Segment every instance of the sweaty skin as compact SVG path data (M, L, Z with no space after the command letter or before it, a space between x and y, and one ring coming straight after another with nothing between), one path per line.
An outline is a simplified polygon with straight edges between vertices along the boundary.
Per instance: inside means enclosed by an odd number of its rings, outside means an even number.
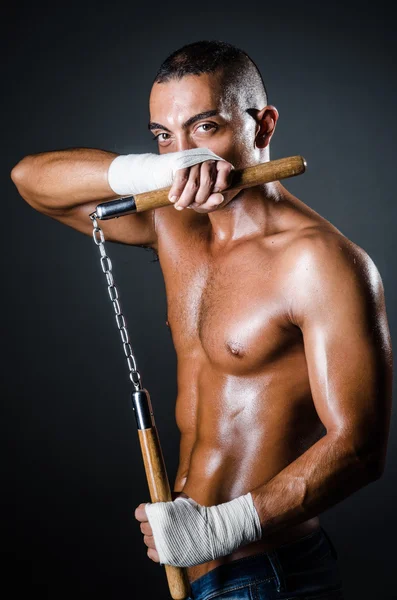
M183 492L201 504L208 506L225 502L254 489L272 478L317 441L326 432L313 403L301 329L291 322L290 308L299 280L296 252L302 240L319 240L333 251L339 243L349 252L350 245L338 230L300 203L278 184L279 200L270 210L255 210L257 222L263 219L264 227L254 235L229 245L215 245L208 217L185 211L177 218L173 209L168 207L157 211L158 252L166 287L169 325L177 356L177 383L176 418L180 433L180 462L174 486L174 492ZM243 547L231 555L206 564L189 568L189 578L193 580L224 562L273 548L307 534L319 526L319 517L313 518L270 535L259 542Z
M177 356L178 392L176 404L176 420L181 434L180 459L174 490L184 492L201 504L209 506L230 500L255 488L273 477L322 435L323 427L312 402L301 332L288 319L289 298L293 291L292 284L288 285L288 276L292 254L288 255L287 248L322 222L296 209L291 198L281 201L271 219L272 227L228 247L213 248L208 217L201 218L185 213L177 220L172 209L157 211L156 225L159 236L159 257L165 281L168 305L168 321ZM231 560L260 551L269 551L276 545L307 534L320 525L316 517L264 541L246 546L226 559ZM219 560L189 569L191 579L198 577L226 560Z
M101 223L107 241L148 246L157 251L166 287L167 317L177 358L176 420L180 431L180 460L173 489L209 507L251 492L264 531L262 540L238 549L231 555L187 569L191 582L220 564L273 548L301 537L319 527L319 514L356 490L381 476L385 461L391 409L392 351L381 278L371 258L334 226L276 182L220 197L204 180L214 166L193 166L188 173L177 173L170 195L180 196L176 204L195 207L178 211L170 206ZM203 74L153 85L150 101L151 128L158 139L159 153L172 152L200 146L209 148L237 168L269 160L268 147L279 115L274 107L260 105L245 112L235 103L225 102L217 77ZM39 211L91 236L93 228L88 216L100 200L115 197L107 183L107 170L115 155L94 149L79 149L26 157L13 171L12 177L24 199ZM159 560L142 503L136 511L150 558ZM218 183L226 188L227 165L218 161Z
M385 424L379 430L381 441L362 455L382 456L390 395L390 342L379 275L366 253L346 238L338 229L287 191L279 182L243 191L222 208L204 215L188 209L178 214L169 206L156 211L157 250L165 282L169 325L177 357L177 380L176 419L180 432L180 460L174 488L206 506L225 502L255 489L260 493L253 495L262 522L270 521L262 540L239 549L231 555L187 569L191 582L224 562L279 546L307 534L320 526L316 510L306 519L301 516L305 495L315 497L317 476L313 476L313 492L305 482L305 472L315 471L315 456L284 481L278 479L269 491L270 502L263 501L263 487L327 433L327 444L335 445L332 453L325 444L318 456L329 455L329 467L318 461L327 483L318 482L324 488L317 507L321 509L324 496L340 483L333 475L340 463L344 477L351 467L352 490L369 481L365 463L356 459L372 434L370 422L356 416L361 406L353 397L361 393L362 370L357 362L378 362L378 368L367 365L367 396L362 397L363 412L378 408L380 416L371 425ZM250 164L249 123L227 127L233 118L220 102L214 85L205 87L201 78L187 77L178 82L154 86L151 97L151 120L167 127L160 136L160 151L175 151L203 143L238 168ZM202 141L198 130L187 134L181 125L187 118L216 106L222 118L213 119L220 129ZM348 334L352 328L352 351L357 356L349 371L342 363L340 328ZM275 125L272 111L264 112L263 131L265 148ZM374 320L381 324L379 337L371 347L365 333ZM325 287L322 296L313 290L322 285L322 276L341 289L342 298ZM367 296L371 276L376 305L375 314L359 308L371 301ZM317 318L316 303L322 308L321 316L329 314L330 323L325 325ZM311 380L318 401L314 402L306 355L313 361ZM287 505L278 513L272 502L281 506L285 497ZM347 397L341 402L332 399L332 393ZM290 496L284 492L290 486L297 490ZM153 549L153 539L146 537L145 542ZM151 534L147 523L141 531ZM306 294L313 297L313 307ZM309 318L313 318L313 335Z

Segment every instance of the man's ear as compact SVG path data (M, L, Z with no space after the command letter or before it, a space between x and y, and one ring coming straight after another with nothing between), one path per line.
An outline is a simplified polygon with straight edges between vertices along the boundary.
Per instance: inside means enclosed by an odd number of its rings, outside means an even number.
M276 126L279 116L278 110L273 105L267 105L257 113L256 119L257 121L255 143L256 147L260 148L264 148L268 145L275 130Z

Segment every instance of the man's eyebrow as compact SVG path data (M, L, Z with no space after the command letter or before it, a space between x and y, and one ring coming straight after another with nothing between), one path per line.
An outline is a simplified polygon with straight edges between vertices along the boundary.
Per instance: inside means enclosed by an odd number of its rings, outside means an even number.
M200 120L208 118L219 114L217 110L208 110L210 111L205 111L195 115L190 118L183 124L182 128L187 128L191 125Z
M160 129L168 132L171 133L169 129L166 127L158 123L154 122L150 122L148 125L148 129L151 130Z
M184 129L187 128L196 122L203 119L210 117L215 116L219 114L218 110L209 110L197 114L189 118L182 126ZM156 122L150 122L148 126L149 130L160 129L166 131L170 133L170 130L166 127Z

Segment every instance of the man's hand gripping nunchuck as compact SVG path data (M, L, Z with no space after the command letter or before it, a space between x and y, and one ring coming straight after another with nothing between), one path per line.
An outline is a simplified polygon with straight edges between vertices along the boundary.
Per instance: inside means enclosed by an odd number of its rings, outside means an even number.
M206 148L195 148L187 150L159 155L155 154L121 155L113 160L108 170L108 181L111 188L120 198L99 204L96 209L98 218L103 220L174 204L176 209L190 208L201 213L208 213L223 207L231 201L242 189L298 175L305 171L306 163L303 157L295 156L269 161L239 170L234 169L232 165Z
M97 207L98 218L107 219L174 203L176 209L191 208L204 214L223 207L243 188L303 173L307 163L299 156L272 161L239 171L235 170L232 165L206 148L197 148L189 150L166 154L120 155L113 160L108 171L108 181L111 188L122 199L103 203ZM182 492L175 500L140 504L134 514L139 523L148 549L147 554L153 561L178 567L194 566L229 554L241 546L258 540L262 537L261 523L250 492L226 502L210 507L202 506Z
M153 561L175 566L186 567L197 565L229 554L241 546L260 539L262 534L260 521L250 492L232 500L218 505L208 507L202 506L184 494L179 495L174 501L141 504L135 511L135 517L141 523L140 527L144 537L144 541L148 548L147 554Z
M118 194L124 197L166 188L169 188L167 196L168 201L174 204L176 209L191 208L204 213L214 210L237 194L229 192L225 199L221 192L227 189L229 185L229 174L233 168L231 164L206 148L196 148L192 149L160 155L153 154L127 155L117 157L111 164L108 171L108 181L111 188Z

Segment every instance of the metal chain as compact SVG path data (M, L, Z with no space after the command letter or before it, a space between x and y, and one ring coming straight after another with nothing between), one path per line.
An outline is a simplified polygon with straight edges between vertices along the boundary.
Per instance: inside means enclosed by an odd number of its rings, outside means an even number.
M129 337L124 316L121 311L118 291L113 279L112 268L112 264L110 259L107 255L104 247L105 241L104 235L102 230L99 226L97 220L97 213L95 212L89 215L93 223L93 238L95 243L98 247L101 255L100 261L102 269L106 277L108 286L108 292L114 308L116 321L121 337L124 352L126 357L129 370L129 377L136 390L142 390L141 380L141 376L137 368L136 361L129 341Z

